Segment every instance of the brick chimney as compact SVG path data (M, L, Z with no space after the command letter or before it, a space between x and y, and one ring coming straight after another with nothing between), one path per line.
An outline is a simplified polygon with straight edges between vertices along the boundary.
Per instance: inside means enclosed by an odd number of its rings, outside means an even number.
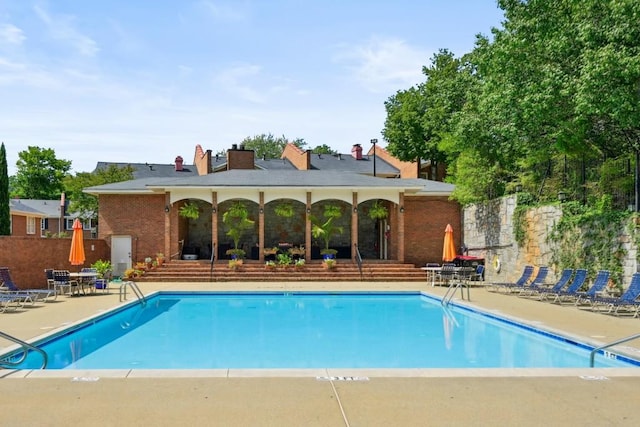
M175 159L175 171L182 171L183 169L183 159L181 156L177 156Z
M351 150L352 157L353 157L357 160L362 160L362 148L360 144L354 144Z
M253 150L245 150L244 144L240 144L240 148L238 148L237 144L233 144L231 149L227 150L227 170L238 169L247 169L252 170L255 168L254 159L255 154Z

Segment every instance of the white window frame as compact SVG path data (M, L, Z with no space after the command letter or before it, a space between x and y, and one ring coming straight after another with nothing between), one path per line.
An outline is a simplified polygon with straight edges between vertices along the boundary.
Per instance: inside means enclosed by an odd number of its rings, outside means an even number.
M36 233L36 217L31 216L27 216L26 219L26 234L29 235L35 235Z

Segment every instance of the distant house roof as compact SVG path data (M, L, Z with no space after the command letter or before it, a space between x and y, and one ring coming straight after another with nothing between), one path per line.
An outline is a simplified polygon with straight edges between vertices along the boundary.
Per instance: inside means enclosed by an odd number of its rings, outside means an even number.
M174 164L141 163L128 163L106 162L98 162L94 172L98 170L105 169L112 165L122 168L130 165L133 169L133 179L168 177L189 176L193 176L198 174L194 165L183 165L183 169L177 172Z
M46 200L24 199L10 199L10 210L11 214L19 215L32 216L44 218L60 218L60 200Z

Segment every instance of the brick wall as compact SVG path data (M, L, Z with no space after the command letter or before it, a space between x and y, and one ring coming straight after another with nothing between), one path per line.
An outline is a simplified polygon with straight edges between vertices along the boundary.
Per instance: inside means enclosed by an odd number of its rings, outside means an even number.
M108 243L112 234L123 235L129 235L132 239L132 262L143 261L146 256L153 256L160 251L167 256L170 251L165 246L165 194L154 194L152 195L99 195L99 233L98 238L105 239ZM177 216L177 209L171 208L171 213Z
M240 169L247 169L251 170L255 168L254 158L255 154L253 150L235 149L231 149L227 151L227 170Z
M419 178L419 164L416 162L407 162L401 161L393 156L380 146L376 146L375 151L376 156L381 159L385 161L395 167L399 169L401 177L405 179L414 178ZM373 155L373 145L368 152L369 157Z
M71 266L68 260L71 243L71 238L51 238L0 236L0 266L9 267L13 281L22 288L47 288L44 268L65 269L72 271L77 271L83 266ZM84 239L84 245L86 260L84 266L87 267L99 259L110 259L110 249L105 241L100 239Z
M405 261L419 266L429 262L442 263L442 252L444 237L444 231L447 224L451 224L454 230L454 240L457 249L461 246L461 207L455 202L449 201L447 197L432 197L428 198L404 197L405 215Z
M282 154L281 158L289 160L293 164L296 169L301 170L311 170L311 150L304 151L299 148L292 143L288 143L285 147Z
M212 172L211 159L211 150L204 150L200 144L196 145L194 160L194 164L199 175L206 175Z

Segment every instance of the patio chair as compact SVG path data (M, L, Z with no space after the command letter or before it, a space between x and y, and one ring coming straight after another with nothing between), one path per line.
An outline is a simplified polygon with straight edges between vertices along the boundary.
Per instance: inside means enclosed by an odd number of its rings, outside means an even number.
M23 289L17 286L13 280L8 267L0 267L0 281L6 290L4 291L13 295L24 297L25 302L30 302L35 303L37 299L44 301L50 298L56 299L57 297L55 290L47 289Z
M490 284L487 289L490 291L500 291L501 289L505 289L509 287L517 286L522 287L529 281L534 271L534 266L528 265L524 267L521 277L515 282L495 282Z
M610 297L594 297L593 302L592 309L597 307L599 312L601 306L608 308L607 313L613 314L617 315L620 314L620 310L625 310L633 314L633 317L637 317L640 313L640 301L637 300L640 295L640 273L634 273L631 282L629 286L620 297L616 298Z
M610 272L606 270L600 270L597 274L592 285L587 292L577 292L575 302L575 306L588 304L593 306L593 301L596 297L601 296L600 294L605 288L609 280Z
M45 275L47 282L48 289L55 289L54 282L53 271L55 270L51 269L44 269Z
M77 281L71 279L70 272L67 270L53 270L54 286L57 292L59 289L61 293L79 294L80 290L80 287Z
M474 273L471 276L469 280L474 281L484 281L484 276L485 266L481 264L478 264L475 269Z
M437 272L435 277L436 281L448 285L449 281L454 279L456 275L457 271L457 267L453 264L443 264L441 269Z
M97 268L91 268L85 267L80 270L80 273L89 273L93 276L85 277L81 277L79 281L78 280L79 284L82 288L83 294L86 288L95 290L96 283L97 277Z
M540 300L545 300L553 297L552 303L559 303L561 304L565 301L570 299L573 300L584 284L588 273L586 269L576 269L573 278L572 282L568 285L566 289L561 289L556 292L550 292L542 293Z
M9 307L13 306L16 311L18 307L22 307L24 305L24 301L20 298L9 294L0 294L0 312L5 312Z

